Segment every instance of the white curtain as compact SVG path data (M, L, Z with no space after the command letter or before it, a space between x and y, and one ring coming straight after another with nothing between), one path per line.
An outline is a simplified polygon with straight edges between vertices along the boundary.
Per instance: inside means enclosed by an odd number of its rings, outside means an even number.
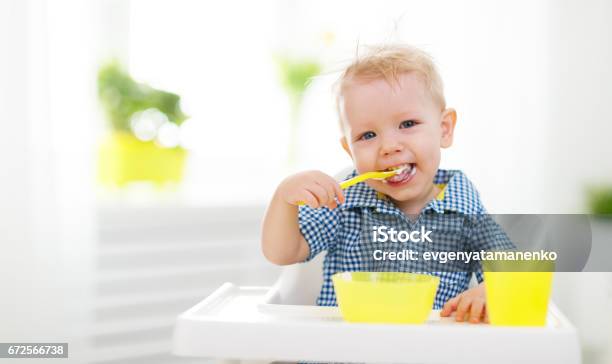
M93 277L95 241L94 201L95 131L100 123L95 94L95 72L101 52L105 49L104 9L108 9L112 2L63 0L50 2L38 0L2 0L0 4L0 140L0 204L0 285L2 292L0 302L0 342L69 342L70 362L86 362L92 318Z

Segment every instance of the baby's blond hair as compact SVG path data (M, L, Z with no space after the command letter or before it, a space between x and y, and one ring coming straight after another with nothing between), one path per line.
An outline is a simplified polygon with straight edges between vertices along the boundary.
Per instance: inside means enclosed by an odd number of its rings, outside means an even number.
M369 81L384 79L391 85L397 84L400 75L407 73L414 72L420 77L433 100L444 110L447 107L443 91L443 82L430 55L418 48L406 45L385 45L367 47L366 55L358 55L356 60L351 63L342 73L335 85L336 103L339 117L343 118L340 112L340 101L343 92L354 80Z

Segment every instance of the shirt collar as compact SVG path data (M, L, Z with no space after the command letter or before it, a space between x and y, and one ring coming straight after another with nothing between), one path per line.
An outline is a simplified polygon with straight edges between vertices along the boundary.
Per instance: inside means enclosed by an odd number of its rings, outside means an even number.
M430 210L443 214L444 212L449 211L465 214L476 214L482 212L484 209L481 204L477 190L461 170L449 170L439 169L435 175L433 183L438 184L445 184L443 196L441 199L436 198L428 203L423 210L423 212ZM396 214L401 212L393 202L373 189L365 183L359 183L345 190L345 203L340 206L341 209L362 208L376 208L379 212ZM346 179L353 178L358 173L354 170Z

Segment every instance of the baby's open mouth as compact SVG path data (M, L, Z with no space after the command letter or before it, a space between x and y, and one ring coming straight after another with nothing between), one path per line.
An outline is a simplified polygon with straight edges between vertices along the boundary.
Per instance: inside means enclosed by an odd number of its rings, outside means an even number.
M416 163L409 163L407 164L403 164L386 169L391 171L396 170L399 172L393 176L382 181L394 184L400 183L406 181L412 177L416 172Z

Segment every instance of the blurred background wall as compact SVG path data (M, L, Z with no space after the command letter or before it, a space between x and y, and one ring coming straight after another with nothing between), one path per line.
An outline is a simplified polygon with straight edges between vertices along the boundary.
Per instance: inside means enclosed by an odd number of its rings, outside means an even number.
M612 183L612 161L608 156L612 125L608 111L612 88L612 30L608 20L612 14L612 5L605 0L515 1L284 1L234 1L0 0L0 158L3 170L0 186L1 285L5 287L0 306L0 341L70 340L73 362L124 363L186 362L168 354L173 317L203 298L225 280L246 284L272 284L279 271L262 259L258 245L259 222L266 203L279 181L290 172L315 168L333 174L351 163L341 150L331 88L339 69L354 57L357 43L406 42L425 48L435 58L444 79L448 104L458 109L457 142L442 155L444 168L462 168L474 181L491 213L573 213L587 211L586 186ZM102 186L97 179L99 147L111 129L95 92L98 68L112 58L119 61L136 81L180 95L180 107L190 117L177 128L177 143L188 152L184 173L179 185L157 187L141 182L119 187ZM585 363L610 363L612 283L609 273L557 274L553 298L578 328L583 342ZM320 72L305 88L299 110L293 114L287 89L283 84L282 59L317 65ZM288 159L291 144L296 155Z

